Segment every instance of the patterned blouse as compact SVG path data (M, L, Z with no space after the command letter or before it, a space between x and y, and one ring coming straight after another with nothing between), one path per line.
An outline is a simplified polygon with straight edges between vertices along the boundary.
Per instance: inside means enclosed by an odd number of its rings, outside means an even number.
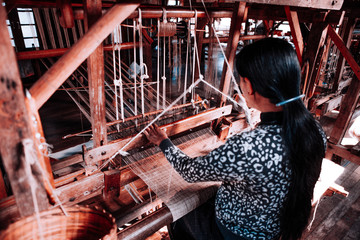
M288 160L285 156L284 146L281 134L282 130L281 123L282 113L261 113L261 123L253 130L233 136L227 140L225 144L214 150L207 155L193 158L187 156L168 139L162 140L160 147L168 160L184 179L189 182L214 181L221 181L222 183L216 195L215 210L218 221L235 234L247 239L272 239L278 236L280 231L280 211L282 207L290 185L291 171Z

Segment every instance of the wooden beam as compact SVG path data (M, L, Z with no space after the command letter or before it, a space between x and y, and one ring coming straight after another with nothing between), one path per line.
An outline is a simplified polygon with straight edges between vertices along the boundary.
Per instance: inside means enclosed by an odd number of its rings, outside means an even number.
M49 69L31 88L30 91L31 95L35 98L38 110L73 72L101 43L115 27L125 19L137 8L138 4L131 3L127 4L123 3L121 4L117 4L111 9L98 21L94 25L78 42L74 44L72 48Z
M204 38L205 32L203 31L197 31L196 34L196 39L197 47L199 55L199 65L201 65L202 59L203 40ZM209 20L206 18L199 18L197 24L197 29L195 30L204 30L206 25L207 25ZM198 64L195 64L195 80L199 78L199 69ZM196 60L197 62L197 58L196 56Z
M334 154L340 156L340 157L355 163L359 165L360 165L360 156L358 156L354 154L351 153L350 150L343 146L338 144L334 144L330 142L328 145L329 150L327 151L331 151Z
M169 208L165 206L166 207L163 207L159 210L150 214L140 221L134 224L130 227L126 228L118 233L118 239L125 240L144 239L155 232L162 227L172 222L173 218Z
M354 58L352 54L345 44L341 38L330 25L329 25L327 29L328 34L339 50L350 66L359 81L360 79L360 67Z
M246 3L240 2L235 4L234 10L231 22L229 38L227 45L225 54L227 59L230 66L228 67L224 60L224 66L222 71L222 75L220 85L220 89L223 93L228 94L230 87L231 78L233 70L234 61L239 40L241 27L241 23L245 21L247 17L247 12L248 8L246 7ZM220 106L225 106L227 98L222 95L221 99Z
M31 188L35 189L35 193L39 210L46 210L49 206L47 197L42 181L42 176L40 172L36 171L34 167L30 167L28 146L25 146L24 140L33 140L30 129L30 122L28 118L22 84L13 47L11 45L6 20L7 15L4 7L2 1L0 1L0 88L0 136L0 159L1 159L12 188L20 214L24 216L35 214L34 200L32 196ZM31 145L29 150L36 151L35 146ZM32 168L30 173L25 169L28 167ZM30 181L31 178L36 181Z
M168 124L161 127L162 129L166 129L166 133L170 136L180 133L195 127L200 126L213 120L230 114L232 107L233 106L229 105L224 107L210 110L191 117ZM85 161L92 163L98 162L109 158L112 156L128 142L133 137L129 137L129 138L117 140L112 142L107 145L96 148L90 150L85 153ZM126 151L135 147L139 147L144 145L148 143L148 142L145 136L140 136L128 146L128 148L123 150Z
M300 0L270 0L272 1L266 0L244 0L242 1L252 3L267 4L278 5L293 6L300 7L313 8L324 9L335 10L339 10L342 6L344 0L333 1L329 0L306 0L308 1Z
M295 46L296 51L299 61L301 67L302 65L303 43L302 33L301 32L300 25L297 13L296 11L291 11L289 6L285 6L285 11L290 27L293 38L293 42Z
M70 49L68 48L59 48L55 49L50 49L40 50L28 51L16 52L16 54L17 60L38 59L43 58L47 58L58 57L63 55ZM133 49L135 43L131 42L127 42L119 44L120 48L120 50L124 50ZM113 46L111 45L104 45L103 48L104 51L111 51L113 50ZM136 47L140 46L138 45L140 44L136 43Z
M105 100L104 67L104 56L102 42L93 52L87 60L88 75L89 87L89 96L91 119L93 138L93 146L96 147L101 146L107 144L107 134L105 112ZM84 0L85 16L84 23L86 32L89 28L94 25L99 18L101 18L102 12L102 0Z

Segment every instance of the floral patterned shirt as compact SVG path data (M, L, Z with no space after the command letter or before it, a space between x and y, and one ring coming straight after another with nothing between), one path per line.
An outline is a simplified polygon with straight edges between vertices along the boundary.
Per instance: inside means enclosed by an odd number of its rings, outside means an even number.
M160 147L168 160L184 179L189 182L214 181L221 181L222 183L217 193L215 207L216 216L219 222L232 232L244 238L253 239L272 239L280 234L280 212L289 189L291 176L291 171L288 160L285 155L283 140L281 134L282 130L281 123L282 113L261 113L261 123L255 129L233 136L227 140L225 144L214 150L207 155L193 158L187 156L168 139L162 141Z

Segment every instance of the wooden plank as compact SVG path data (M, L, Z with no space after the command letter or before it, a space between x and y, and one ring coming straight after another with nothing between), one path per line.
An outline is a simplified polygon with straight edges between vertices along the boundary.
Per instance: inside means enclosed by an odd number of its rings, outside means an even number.
M118 196L119 196L120 188L120 170L114 169L112 170L111 170L104 172L104 185L103 196L106 198L112 198Z
M27 109L28 114L28 118L31 122L30 123L30 130L33 138L37 156L37 159L44 174L42 177L44 186L49 197L50 197L51 203L55 203L53 192L54 187L55 188L53 176L50 163L50 159L48 155L49 154L48 150L46 146L46 142L41 121L39 113L35 105L34 99L28 94L25 100L25 105Z
M131 3L128 4L122 3L121 4L117 4L112 8L98 21L94 25L78 42L74 44L72 48L51 67L31 88L30 91L31 95L35 98L38 110L59 87L75 70L98 46L113 30L117 24L121 23L130 14L136 9L139 4Z
M92 194L97 193L101 194L101 192L104 187L104 173L97 173L92 175L75 182L65 185L56 189L56 192L58 196L60 201L66 205L73 205L80 202L84 201L90 198Z
M232 108L231 104L225 107L213 109L197 115L165 125L160 128L166 129L166 133L170 136L177 134L204 124L221 117L230 114ZM110 143L104 146L92 149L85 153L85 158L90 164L104 160L109 158L112 156L128 142L133 138L129 136L129 138L117 140ZM127 147L124 151L145 145L149 142L144 135L140 136Z
M91 119L93 138L93 146L96 147L108 144L107 143L107 133L105 113L105 100L104 67L104 59L102 43L101 43L92 53L87 60L88 77L89 85L89 96ZM85 16L84 23L86 32L89 28L94 25L99 18L101 18L102 12L102 0L84 0Z
M247 9L246 4L247 3L241 2L235 4L230 28L229 39L227 44L225 56L228 60L229 68L225 61L224 62L221 79L220 85L220 89L223 93L228 94L230 87L231 80L236 52L239 40L240 35L241 25L247 18L248 7ZM222 95L220 103L221 108L226 104L227 98Z
M296 11L291 11L289 6L285 6L285 11L290 27L293 38L293 42L295 46L296 51L299 61L301 67L302 65L303 43L302 33L301 32L300 25L297 13Z
M359 81L360 79L360 67L354 58L352 54L345 44L341 38L330 25L329 25L327 29L328 34L331 38L337 47L340 51L342 55L346 60L350 66Z
M0 142L0 154L2 162L14 194L21 216L32 215L35 211L30 185L29 177L35 178L31 186L37 190L35 194L38 202L39 210L45 210L49 206L46 193L41 181L36 181L42 178L41 173L33 170L31 176L26 174L26 166L30 166L28 150L25 154L24 140L33 140L30 130L30 123L25 106L25 99L14 50L10 43L10 39L6 22L6 13L2 1L0 1L0 64L0 133L1 137ZM36 151L35 146L32 146L33 150Z

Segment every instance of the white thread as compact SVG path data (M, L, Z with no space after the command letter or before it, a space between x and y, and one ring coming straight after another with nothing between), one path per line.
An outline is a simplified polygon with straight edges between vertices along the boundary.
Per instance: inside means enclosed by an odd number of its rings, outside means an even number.
M157 45L158 43L157 50L157 97L156 95L157 103L157 110L159 110L160 106L159 107L160 85L159 87L160 83L160 37L159 35L161 34L158 34L157 39L158 40ZM159 17L157 21L158 27L158 31L160 31L160 21Z
M143 70L143 64L144 66L143 59L143 44L142 25L142 13L140 8L138 8L139 13L138 24L139 41L140 47L139 45L140 67L140 79L141 97L141 111L143 115L145 110L144 107L144 78L145 78Z
M133 75L134 79L134 114L137 115L137 86L136 81L137 83L136 65L137 67L136 58L136 22L134 19L133 23L134 27L133 32L134 50L133 49L134 55L134 77ZM137 122L136 120L136 124L137 126Z
M248 122L252 127L254 123L251 118L251 115L249 109L246 104L246 102L243 96L242 95L238 85L235 79L234 75L227 58L220 41L213 25L214 24L211 24L214 34L217 40L227 66L229 70L230 68L231 78L234 84L234 87L238 94L240 99L241 105L240 105L244 110L245 115ZM201 0L204 7L205 12L210 22L210 17L204 2L205 1Z
M182 99L184 94L186 94L186 92L181 95L165 109L158 115L146 126L137 134L131 139L119 150L107 160L97 169L94 171L93 172L93 173L102 169L103 168L119 154L124 151L125 147L126 148L145 131L148 127L152 125L161 117L175 105L178 101ZM195 83L188 87L190 89L196 86L201 80L202 79L198 79Z

